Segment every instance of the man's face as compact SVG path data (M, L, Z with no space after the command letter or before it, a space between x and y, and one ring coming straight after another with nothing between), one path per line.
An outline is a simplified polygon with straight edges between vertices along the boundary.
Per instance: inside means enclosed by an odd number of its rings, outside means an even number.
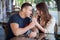
M32 7L31 6L27 6L25 9L25 13L27 17L30 17L32 13Z

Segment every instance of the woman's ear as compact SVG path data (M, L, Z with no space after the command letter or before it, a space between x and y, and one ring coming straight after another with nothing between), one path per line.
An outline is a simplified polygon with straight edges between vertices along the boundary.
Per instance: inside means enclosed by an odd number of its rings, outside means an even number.
M39 15L37 13L35 17L38 18Z

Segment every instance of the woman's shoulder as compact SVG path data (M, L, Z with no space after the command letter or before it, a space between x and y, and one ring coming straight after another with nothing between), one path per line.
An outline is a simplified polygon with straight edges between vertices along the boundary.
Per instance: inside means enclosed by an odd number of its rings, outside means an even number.
M54 16L52 16L50 21L52 22L56 22L56 20Z
M56 21L54 17L52 16L50 20L47 24L48 25L55 25Z
M55 17L52 16L49 22L51 23L52 22L56 22L56 21Z

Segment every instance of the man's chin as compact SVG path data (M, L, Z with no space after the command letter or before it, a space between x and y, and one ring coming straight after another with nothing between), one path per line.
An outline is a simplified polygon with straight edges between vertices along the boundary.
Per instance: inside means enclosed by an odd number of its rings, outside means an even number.
M29 17L31 16L26 16Z
M31 17L29 14L27 17Z

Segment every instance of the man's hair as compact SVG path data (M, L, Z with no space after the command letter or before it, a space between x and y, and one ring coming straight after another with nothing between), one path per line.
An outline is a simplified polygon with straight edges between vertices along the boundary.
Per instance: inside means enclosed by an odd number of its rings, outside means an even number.
M24 10L22 9L28 6L33 6L29 3L23 3L21 7L21 10Z

